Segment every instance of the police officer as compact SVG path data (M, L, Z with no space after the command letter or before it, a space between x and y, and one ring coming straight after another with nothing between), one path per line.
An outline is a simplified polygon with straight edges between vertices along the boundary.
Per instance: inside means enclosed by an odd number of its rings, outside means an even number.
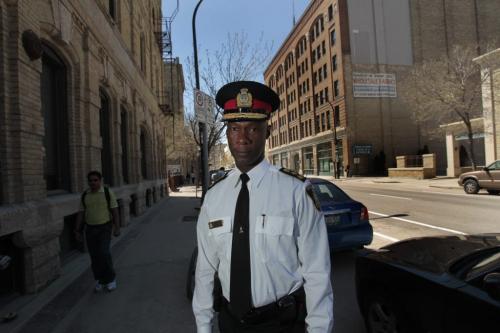
M237 167L213 185L206 195L197 224L198 250L193 307L198 333L212 332L212 321L214 317L214 272L218 275L222 289L222 298L219 316L219 328L222 333L241 332L299 332L330 333L333 325L333 296L330 280L330 257L325 223L322 216L307 193L303 178L285 169L279 169L269 164L264 158L266 139L270 136L269 115L279 107L279 98L275 92L265 85L256 82L241 81L228 84L220 89L216 98L217 104L224 109L223 119L227 125L227 141Z

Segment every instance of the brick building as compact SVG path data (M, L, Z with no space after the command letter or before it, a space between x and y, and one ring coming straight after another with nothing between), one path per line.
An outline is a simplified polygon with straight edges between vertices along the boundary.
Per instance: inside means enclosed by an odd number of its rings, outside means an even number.
M170 108L171 113L167 120L166 139L167 163L169 170L184 176L188 173L194 172L198 168L197 151L197 146L189 129L189 125L185 119L184 108L184 102L185 82L183 72L183 68L178 58L172 58L165 62L164 69L166 77L165 86L165 98Z
M166 137L168 133L163 95L165 78L161 48L161 1L91 0L87 1L65 0L0 0L0 254L13 257L10 269L0 272L0 293L13 291L35 292L57 277L62 262L76 247L72 233L74 216L79 210L81 191L86 188L86 173L91 170L101 170L106 184L112 187L119 199L122 224L126 225L132 216L138 215L167 193L164 179L166 175Z
M395 157L399 155L413 155L426 146L437 155L438 173L446 173L446 157L444 137L436 139L429 136L411 120L414 112L400 97L413 87L402 83L413 66L426 60L447 56L454 45L478 45L478 56L488 43L499 41L500 25L495 13L500 9L500 2L493 0L476 1L472 0L312 0L276 54L264 73L265 82L280 94L281 106L271 119L272 133L268 143L268 157L270 161L306 174L333 175L336 169L340 175L348 164L353 173L359 175L383 173L386 168L395 165ZM430 127L437 128L440 124L430 123Z

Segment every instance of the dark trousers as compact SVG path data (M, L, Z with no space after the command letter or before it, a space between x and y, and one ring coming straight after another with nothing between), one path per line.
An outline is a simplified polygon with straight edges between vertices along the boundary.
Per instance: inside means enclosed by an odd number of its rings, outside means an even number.
M91 260L91 266L95 280L102 284L107 284L115 280L115 272L113 268L113 264L110 250L110 246L112 230L112 223L110 222L100 225L86 225L86 231L85 229L87 246Z
M243 323L231 314L227 304L222 305L218 319L220 332L223 333L306 333L305 323L306 311L305 304L301 303L297 303L293 308L285 310L274 316L250 324L248 323Z

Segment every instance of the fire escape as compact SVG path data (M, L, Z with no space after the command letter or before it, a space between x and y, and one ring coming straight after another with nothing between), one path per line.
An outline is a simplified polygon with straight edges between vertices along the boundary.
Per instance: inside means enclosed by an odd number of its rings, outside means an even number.
M154 32L158 46L162 55L163 62L166 64L171 64L170 69L170 74L168 79L170 80L170 91L164 91L161 97L159 95L160 102L159 107L163 114L173 116L173 111L172 106L174 105L173 76L173 65L175 61L172 50L172 24L179 10L179 0L176 0L176 7L171 16L167 17L161 17L158 21L156 25L158 31Z

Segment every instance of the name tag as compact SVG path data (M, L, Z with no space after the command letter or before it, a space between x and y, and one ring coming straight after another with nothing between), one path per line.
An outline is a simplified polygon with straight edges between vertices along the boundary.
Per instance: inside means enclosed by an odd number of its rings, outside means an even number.
M212 221L208 223L209 227L209 229L211 229L221 227L223 226L223 220L214 220L216 221Z

